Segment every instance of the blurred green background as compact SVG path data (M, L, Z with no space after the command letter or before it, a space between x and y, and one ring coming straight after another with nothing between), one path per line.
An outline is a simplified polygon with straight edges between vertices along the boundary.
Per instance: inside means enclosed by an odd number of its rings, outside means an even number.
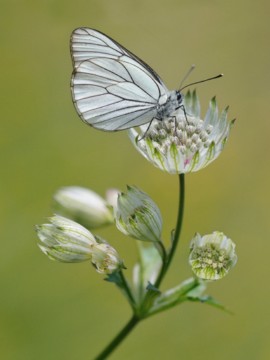
M163 290L192 275L187 260L189 242L195 231L205 234L217 229L223 231L236 242L239 259L237 266L225 279L209 286L209 292L234 312L232 316L205 305L185 304L146 321L137 327L110 359L214 359L249 360L270 358L269 339L270 322L269 315L269 177L269 84L269 18L270 6L268 1L235 0L221 1L175 1L80 0L72 1L1 0L0 26L1 52L1 107L2 111L1 150L1 254L0 269L1 285L0 308L0 357L5 360L92 359L120 329L130 317L130 310L125 300L114 286L105 282L87 263L66 265L50 261L37 248L33 224L43 223L51 213L51 196L60 186L73 185L88 186L103 196L108 187L116 187L124 191L126 184L135 184L149 194L161 208L164 220L164 238L168 239L176 217L178 179L155 168L140 156L132 146L125 132L105 133L92 129L81 122L73 107L69 86L72 67L69 52L69 37L74 28L84 26L96 28L111 36L150 64L159 74L170 89L177 88L184 74L193 62L198 66L188 80L194 81L223 72L225 78L197 86L204 112L211 97L216 94L220 108L230 105L230 118L238 118L227 145L219 159L202 171L186 176L187 194L185 220L181 244L170 272L163 285ZM113 228L98 232L116 247L130 270L137 257L135 241L123 236Z

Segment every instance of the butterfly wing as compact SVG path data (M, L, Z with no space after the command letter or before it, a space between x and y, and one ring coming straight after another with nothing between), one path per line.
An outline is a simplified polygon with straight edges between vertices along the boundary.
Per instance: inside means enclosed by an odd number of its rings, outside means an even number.
M71 50L73 59L74 67L71 83L73 100L78 113L83 121L96 128L107 131L116 131L138 126L151 121L157 114L157 107L166 101L168 96L168 91L165 86L153 70L134 55L109 38L105 35L94 30L84 28L76 29L73 33L71 43Z
M134 59L136 63L140 64L152 74L156 80L163 86L165 86L163 82L155 71L151 67L138 57L117 42L101 32L93 29L87 28L78 28L73 31L71 36L70 49L74 67L78 66L79 62L90 59L94 57L103 57L118 58L123 55L127 55L128 57Z

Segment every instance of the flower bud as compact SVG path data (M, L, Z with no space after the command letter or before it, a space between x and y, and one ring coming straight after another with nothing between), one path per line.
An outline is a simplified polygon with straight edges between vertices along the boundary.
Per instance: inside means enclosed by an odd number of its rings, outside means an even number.
M37 226L36 227L37 234L42 244L38 244L40 248L50 259L62 262L79 262L88 260L92 258L92 252L93 246L97 243L94 237L87 229L71 220L57 215L56 215L50 219L51 224L45 224Z
M113 188L109 188L106 192L106 196L105 197L108 204L114 208L117 206L117 202L118 196L120 193L121 192L117 189Z
M126 195L123 193L118 196L118 202L115 211L116 225L118 229L126 235L128 235L140 240L151 241L160 241L162 226L162 218L158 207L148 195L135 187L128 186Z
M110 274L114 272L115 271L119 270L123 267L123 263L119 256L117 252L113 247L106 243L102 243L95 245L93 248L92 259L92 263L95 267L98 273L105 274Z
M55 193L54 198L54 211L58 214L69 218L77 222L90 229L102 226L113 223L113 213L111 207L104 199L94 192L86 188L74 186L64 187L60 189Z
M211 234L206 235L202 236L197 233L191 241L189 261L193 271L199 278L206 280L217 280L223 278L236 263L237 261L237 256L235 252L235 244L221 232L216 231Z

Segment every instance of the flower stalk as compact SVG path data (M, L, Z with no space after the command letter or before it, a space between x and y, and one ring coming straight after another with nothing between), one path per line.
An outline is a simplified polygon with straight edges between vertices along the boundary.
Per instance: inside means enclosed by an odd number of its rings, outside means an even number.
M181 232L183 220L184 211L185 191L185 178L184 174L179 174L179 191L178 212L175 231L174 232L171 247L166 258L164 257L163 265L154 286L158 289L160 285L168 270L171 263L178 244L180 239ZM101 360L106 359L106 357L114 351L140 321L149 316L155 314L150 311L144 313L141 309L138 313L134 308L134 313L131 319L111 342L94 360ZM150 294L151 293L147 292L142 302L141 308L143 309L146 304L149 300ZM126 281L122 272L121 271L121 276L126 285ZM132 296L130 293L130 289L128 288L130 298ZM156 312L165 311L163 310L156 311ZM191 289L196 286L196 282L195 284Z
M178 212L176 225L175 230L173 234L172 244L165 263L163 267L155 284L156 287L158 288L167 272L171 263L177 247L180 238L182 226L184 214L185 194L185 175L183 174L179 174L179 191L178 208Z

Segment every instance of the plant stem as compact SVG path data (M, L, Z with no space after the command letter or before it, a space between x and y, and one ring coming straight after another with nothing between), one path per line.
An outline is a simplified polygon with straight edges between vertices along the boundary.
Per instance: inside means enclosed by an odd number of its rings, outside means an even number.
M96 360L102 360L107 358L115 349L126 337L131 331L138 323L141 320L135 315L133 315L131 319L129 321L125 326L111 342L95 359Z
M168 255L166 270L167 271L169 267L173 257L179 241L182 227L184 212L185 192L185 175L183 174L179 174L179 204L178 211L177 222L173 239L172 246Z
M155 284L155 287L159 287L171 263L179 241L183 220L184 211L185 189L185 181L184 174L179 174L179 198L178 213L175 231L173 236L172 245L169 252L167 257L165 260L164 265ZM134 314L127 324L111 342L94 360L102 360L107 358L114 350L126 337L131 331L131 330L143 319ZM131 304L135 302L132 294L122 272L120 275L124 286L127 292ZM147 302L145 297L144 302ZM147 297L150 294L146 294Z
M167 262L166 261L167 254L166 249L163 244L163 242L159 240L160 241L158 241L153 244L157 247L156 248L159 252L162 258L163 262Z
M119 274L122 281L122 284L125 290L127 296L129 300L130 304L132 307L133 308L134 308L135 302L134 298L129 286L123 273L122 271L123 270L119 271Z
M177 220L174 234L171 247L167 257L167 261L165 262L163 267L155 284L155 287L159 287L165 275L166 274L171 263L178 244L182 227L184 213L185 191L185 178L184 174L179 174L179 190L178 211Z

